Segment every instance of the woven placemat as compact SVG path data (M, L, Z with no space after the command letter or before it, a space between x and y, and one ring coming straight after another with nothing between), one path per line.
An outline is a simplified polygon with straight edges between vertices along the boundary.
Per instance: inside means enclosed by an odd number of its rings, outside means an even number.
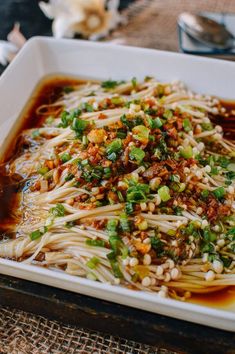
M0 307L0 353L9 354L53 354L100 353L117 354L121 353L140 354L174 354L166 349L157 348L99 333L71 326L63 325L40 316L36 316L25 312ZM128 24L114 31L108 39L130 45L174 51L178 50L176 23L178 14L184 11L218 11L235 12L235 0L138 0L124 12L128 19Z
M109 335L105 335L95 332L86 330L72 326L62 325L58 322L49 320L41 316L37 316L21 311L0 307L0 353L9 354L99 354L103 353L114 354L119 354L123 353L134 354L178 354L164 349L149 346L131 341L114 337Z
M136 2L129 6L129 8L124 12L129 20L128 24L114 31L108 39L119 42L121 44L172 51L178 51L177 24L177 18L179 14L186 11L191 12L207 11L222 12L235 12L235 0L137 0Z

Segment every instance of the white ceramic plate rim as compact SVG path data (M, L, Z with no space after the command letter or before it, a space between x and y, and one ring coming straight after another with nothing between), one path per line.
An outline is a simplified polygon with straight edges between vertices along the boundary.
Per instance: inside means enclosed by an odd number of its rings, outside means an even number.
M235 313L194 304L182 302L170 299L163 299L151 293L130 290L119 286L112 286L107 284L103 284L52 270L0 258L0 273L40 283L49 285L87 295L149 311L197 323L231 331L235 331ZM67 47L69 46L86 51L86 48L94 50L94 53L101 49L108 52L113 51L123 53L135 53L136 56L157 56L171 60L182 59L186 64L189 60L194 65L193 63L206 63L207 67L212 65L219 69L226 67L235 71L235 64L229 62L200 58L192 56L187 56L180 54L144 49L129 47L125 47L107 44L102 44L71 40L57 40L38 37L30 40L5 72L0 79L0 92L4 92L2 87L8 80L12 79L11 75L16 69L20 70L20 65L30 53L31 49L39 44L45 44L50 48L56 44ZM0 137L3 146L7 133ZM43 61L39 63L41 72L43 78ZM9 131L17 118L5 129ZM21 101L21 109L25 105L26 101ZM38 52L41 49L37 48Z

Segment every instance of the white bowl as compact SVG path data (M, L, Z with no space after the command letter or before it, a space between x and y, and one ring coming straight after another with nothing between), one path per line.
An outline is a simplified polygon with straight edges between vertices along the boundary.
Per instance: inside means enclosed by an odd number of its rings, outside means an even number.
M0 78L0 152L2 156L10 140L9 135L14 134L16 123L20 113L38 82L45 76L51 74L65 74L82 78L101 79L129 79L135 76L140 80L147 75L156 77L163 81L178 79L184 81L191 89L201 93L206 93L230 99L235 99L235 63L213 59L206 59L182 54L170 53L161 51L74 40L58 40L40 37L36 37L28 41L24 47ZM223 309L203 306L190 303L186 303L170 299L161 299L155 294L130 290L117 286L108 285L38 267L4 259L0 259L0 273L17 277L28 280L53 286L149 311L235 332L235 302Z

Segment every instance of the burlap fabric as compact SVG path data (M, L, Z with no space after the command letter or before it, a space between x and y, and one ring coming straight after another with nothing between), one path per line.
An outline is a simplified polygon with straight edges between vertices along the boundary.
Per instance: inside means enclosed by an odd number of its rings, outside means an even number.
M60 324L55 321L51 321L45 318L20 311L3 308L0 307L0 353L9 354L67 354L104 353L117 354L121 353L140 354L168 354L172 353L165 349L155 347L150 347L145 345L111 336L89 331L79 328ZM139 0L124 12L129 20L127 25L113 32L108 39L131 45L177 51L178 47L176 26L176 22L178 14L184 11L220 11L235 12L235 0Z
M0 353L9 354L99 354L103 353L114 354L119 354L123 353L134 354L178 354L156 347L152 347L142 344L91 331L86 330L72 326L62 325L55 321L52 321L40 316L36 316L22 311L14 310L0 307Z
M235 0L141 0L137 1L128 8L125 12L129 20L127 26L117 29L110 37L111 40L118 40L119 43L149 48L153 48L171 51L178 51L178 42L176 26L177 26L177 18L179 14L185 11L194 12L204 11L225 12L235 12Z

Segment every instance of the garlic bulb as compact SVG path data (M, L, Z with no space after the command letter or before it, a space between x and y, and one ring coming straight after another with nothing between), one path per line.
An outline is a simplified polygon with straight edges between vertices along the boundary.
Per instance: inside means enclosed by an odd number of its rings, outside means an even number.
M67 37L72 37L76 34L81 34L84 38L95 39L106 36L110 30L114 29L123 19L118 12L119 0L50 0L50 3L39 2L39 6L46 16L53 20L52 29L53 34L56 38Z

